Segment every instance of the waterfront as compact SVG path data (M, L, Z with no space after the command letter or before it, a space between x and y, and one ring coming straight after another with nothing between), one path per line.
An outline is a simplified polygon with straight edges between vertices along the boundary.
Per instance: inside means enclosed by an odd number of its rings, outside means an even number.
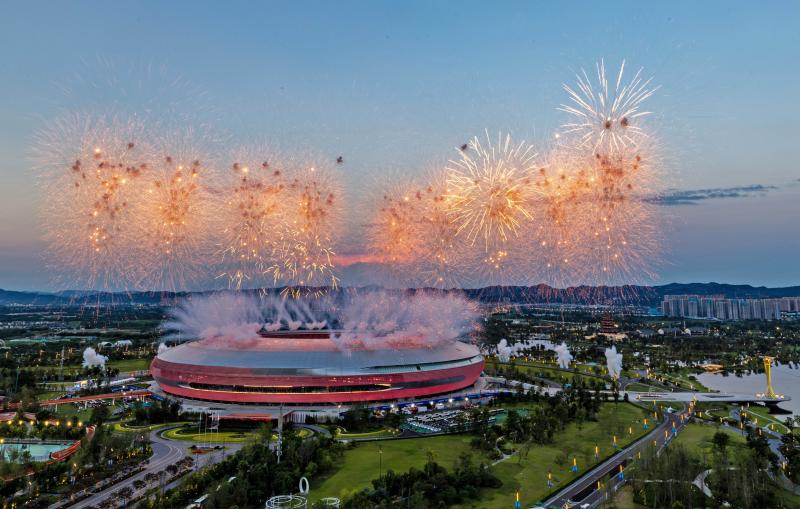
M732 374L714 373L702 373L696 377L706 387L723 392L745 393L750 394L763 393L766 388L766 379L763 373L738 376ZM795 415L800 415L800 370L792 369L786 364L772 367L772 378L774 390L778 393L791 397L792 401L782 402L779 406Z

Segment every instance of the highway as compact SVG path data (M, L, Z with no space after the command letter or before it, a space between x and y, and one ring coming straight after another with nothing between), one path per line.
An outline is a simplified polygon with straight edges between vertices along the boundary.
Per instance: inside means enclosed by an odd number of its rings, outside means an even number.
M663 422L646 435L589 471L577 481L566 487L545 501L544 507L577 508L582 507L586 504L590 507L594 507L601 501L604 491L597 489L598 481L605 485L609 483L614 491L625 480L620 480L617 476L620 464L633 457L639 452L643 452L648 448L652 448L654 439L659 450L669 443L673 436L672 428L674 423L676 430L680 431L689 420L686 413L667 414ZM613 477L609 478L612 473Z

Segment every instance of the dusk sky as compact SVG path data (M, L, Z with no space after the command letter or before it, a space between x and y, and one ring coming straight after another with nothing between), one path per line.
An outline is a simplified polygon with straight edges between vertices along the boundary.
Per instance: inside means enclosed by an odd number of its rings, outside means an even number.
M774 286L800 285L800 100L800 2L582 2L563 4L536 2L129 2L1 2L0 10L0 289L54 289L45 266L38 210L43 197L37 193L30 152L35 134L64 112L118 111L168 115L172 110L211 127L216 144L254 143L344 157L348 187L358 195L369 185L399 174L421 174L455 156L454 148L473 136L502 130L537 143L547 143L564 117L556 108L567 99L560 85L601 59L614 68L624 59L632 70L642 67L660 88L648 104L664 156L668 192L658 209L667 223L658 283L719 281Z

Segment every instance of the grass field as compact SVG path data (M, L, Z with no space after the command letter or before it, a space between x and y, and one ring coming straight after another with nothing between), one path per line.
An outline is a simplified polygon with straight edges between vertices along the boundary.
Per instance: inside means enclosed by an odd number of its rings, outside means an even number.
M108 365L113 368L118 369L121 373L124 372L148 370L152 359L148 358L140 358L134 359L113 360L108 362Z
M522 460L516 455L490 468L505 482L502 488L485 492L479 501L472 501L462 505L461 509L505 509L514 506L514 492L519 487L524 507L530 507L549 492L546 483L547 472L552 471L557 489L577 476L569 471L573 456L577 458L580 474L595 464L594 447L599 446L601 459L613 453L613 436L617 436L619 446L624 446L644 434L640 420L648 415L646 411L626 403L602 405L598 421L568 425L564 431L558 434L553 444L532 446L526 459ZM365 488L378 476L381 461L383 471L405 472L412 467L422 468L431 454L438 463L450 469L460 454L464 452L471 453L476 461L487 461L482 454L470 446L471 435L448 435L433 437L363 443L351 450L346 451L339 468L332 476L312 480L315 487L312 491L315 499L330 496L341 497L347 493Z
M185 424L184 422L172 423L168 423L156 424L144 426L138 426L130 425L124 422L121 422L111 425L113 430L117 432L130 433L144 432L162 428L179 424Z
M626 403L609 403L602 406L596 422L568 425L565 430L556 436L554 443L543 446L535 446L531 448L526 459L521 460L517 455L492 467L494 472L505 484L499 489L486 492L479 500L456 506L462 509L505 509L514 506L515 493L518 488L523 507L531 507L548 495L576 478L597 463L594 458L594 445L599 447L601 460L615 452L612 445L613 435L617 436L619 445L623 447L646 433L641 424L641 419L649 415L647 411ZM547 471L552 472L555 485L552 490L546 487ZM579 470L577 474L570 472L573 457L577 458ZM633 434L628 434L628 427L632 428Z
M208 432L198 433L196 425L189 425L164 431L161 435L165 439L196 442L223 443L239 443L250 442L258 439L259 435L257 431L232 431ZM313 433L306 429L299 429L294 432L302 438L308 437ZM273 434L271 440L276 441L277 435Z
M551 366L536 363L520 362L515 362L514 365L518 370L530 376L535 376L549 379L559 383L571 383L575 377L585 383L597 382L610 383L607 379L588 373L584 370L572 371L564 370ZM501 363L494 361L487 361L486 364L490 367L498 368L502 366L506 368L511 367L511 363Z
M730 429L725 429L715 425L710 425L690 423L682 430L674 440L674 443L679 443L684 445L687 449L701 456L708 455L712 452L713 446L711 440L716 432L721 431L730 436L730 444L736 447L742 447L746 444L744 437Z
M181 427L167 430L160 434L165 438L171 440L189 441L193 442L228 443L239 443L252 441L256 439L257 434L253 432L230 432L198 433L196 425L189 427Z
M675 373L666 374L658 373L653 374L655 379L663 379L674 385L676 385L681 388L703 392L713 392L697 380L690 378L694 376L694 373L689 371L688 369L684 369Z
M79 421L87 422L91 416L92 410L91 408L85 409L80 409L72 404L57 405L55 413L56 417L61 420L66 419L72 419L73 416L77 416Z
M152 359L148 358L137 358L135 359L130 359L114 360L108 361L107 365L112 368L117 369L122 373L133 371L137 371L148 370ZM83 372L83 367L76 365L70 365L63 368L63 372L65 376L74 376ZM45 366L33 366L25 369L31 369L37 371L50 371L59 372L60 366ZM72 382L68 382L64 385L71 386Z
M449 469L462 452L468 452L476 454L470 445L471 437L467 435L448 435L422 438L359 443L355 448L345 452L340 468L332 475L322 479L313 479L313 500L329 496L340 497L344 494L354 492L369 486L372 479L378 478L381 466L384 473L390 469L402 474L412 467L422 468L428 460L428 453L433 454L434 460Z
M352 433L348 432L342 428L337 428L335 432L335 438L342 440L355 440L364 439L387 438L391 438L397 435L397 430L386 428L370 432L356 433Z
M749 415L748 416L753 420L757 419L757 424L761 426L769 424L771 429L779 433L784 434L788 432L788 428L783 424L781 416L770 415L768 408L756 405L752 405L745 410ZM784 419L787 416L783 416Z
M746 448L746 442L743 436L731 430L722 428L714 425L706 425L691 423L685 427L683 431L676 438L674 442L683 444L687 449L701 458L705 458L711 454L713 449L712 438L716 432L722 431L731 437L729 448ZM800 496L785 490L778 490L778 494L785 507L800 507Z

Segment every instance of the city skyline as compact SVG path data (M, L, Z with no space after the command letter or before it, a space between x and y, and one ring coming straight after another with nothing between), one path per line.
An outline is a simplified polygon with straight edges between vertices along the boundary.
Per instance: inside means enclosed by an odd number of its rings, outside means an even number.
M44 246L37 212L42 198L37 191L29 157L34 137L51 119L67 111L139 111L167 106L213 128L213 137L224 147L247 142L344 158L347 182L382 182L389 176L422 174L456 156L454 148L486 130L505 131L545 147L561 118L555 108L565 100L560 83L571 82L579 68L591 69L597 59L615 67L625 60L631 69L644 68L660 87L651 103L669 177L656 205L667 224L656 283L707 281L786 287L800 283L800 269L794 260L800 247L795 210L800 191L797 163L792 148L800 106L789 100L800 71L791 53L799 39L793 28L800 12L797 6L768 7L711 3L690 10L690 4L644 9L631 2L598 28L594 21L603 15L602 7L588 5L571 13L557 8L508 3L497 11L484 11L475 3L456 10L451 5L426 5L424 19L416 20L414 7L352 3L344 10L321 3L311 9L234 6L222 14L206 6L173 5L155 9L85 3L73 6L20 5L0 22L3 59L11 70L0 87L0 217L0 288L19 290L61 289L45 269ZM364 253L363 240L355 238L339 253L356 259ZM360 274L345 272L344 284L363 284ZM703 24L712 11L717 23Z

